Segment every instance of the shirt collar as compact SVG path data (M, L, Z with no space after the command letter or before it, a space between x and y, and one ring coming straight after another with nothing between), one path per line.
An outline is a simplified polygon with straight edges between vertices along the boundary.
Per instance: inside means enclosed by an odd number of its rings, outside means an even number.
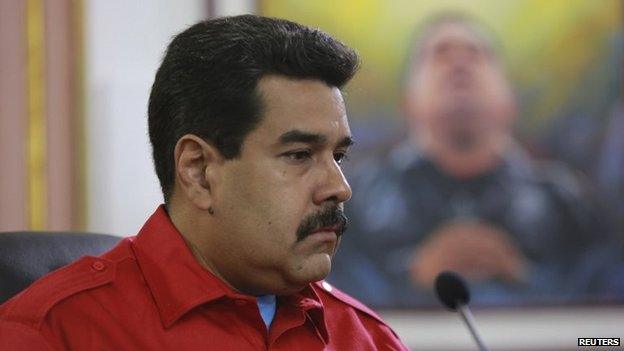
M278 301L282 303L290 305L303 311L305 315L313 324L318 334L325 344L329 344L329 335L325 321L324 314L324 306L321 299L313 288L313 284L310 284L302 290L294 294L286 296L280 296Z
M171 221L164 206L160 205L147 221L133 241L132 246L140 268L154 299L164 326L168 328L187 312L200 305L226 297L236 298L242 296L230 288L216 276L201 266L191 252L182 236ZM329 338L324 318L323 307L321 300L310 284L301 291L291 295L278 297L278 305L284 303L303 311L307 317L311 320L324 342L328 344Z
M434 164L427 156L422 149L416 142L408 139L397 144L389 153L389 158L394 168L403 171L413 171L420 170L424 167ZM518 143L512 140L509 147L502 156L502 161L495 171L506 171L512 174L522 176L526 176L531 173L530 158Z
M235 293L219 279L199 264L187 246L182 236L172 223L163 204L161 205L147 221L134 240L132 245L140 268L157 305L163 325L167 328L188 311L197 306Z

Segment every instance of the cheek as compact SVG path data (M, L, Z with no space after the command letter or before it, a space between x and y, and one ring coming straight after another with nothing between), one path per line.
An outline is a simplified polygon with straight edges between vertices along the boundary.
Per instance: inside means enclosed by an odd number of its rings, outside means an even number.
M414 89L413 98L417 108L415 114L419 116L421 115L428 116L435 113L448 103L448 95L445 91L445 87L441 83L441 79L436 78L436 73L428 73L420 77L420 81L418 87Z
M227 179L227 191L222 194L222 201L225 205L224 213L230 226L237 228L241 235L258 242L258 245L275 248L274 252L295 242L296 231L303 217L300 204L295 202L304 195L295 191L296 186L286 181L288 174L267 167L259 169L240 170Z
M496 80L493 80L489 87L488 96L489 100L487 101L488 113L493 116L493 120L496 125L494 126L501 128L506 129L513 123L514 109L514 98L512 94L504 83Z

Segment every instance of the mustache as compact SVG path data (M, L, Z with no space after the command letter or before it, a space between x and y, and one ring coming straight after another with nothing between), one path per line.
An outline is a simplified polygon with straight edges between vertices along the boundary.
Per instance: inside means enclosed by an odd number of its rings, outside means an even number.
M346 230L348 226L348 219L341 208L337 206L332 206L324 209L305 218L302 222L297 231L297 242L303 240L310 235L322 228L337 226L336 234L339 238Z

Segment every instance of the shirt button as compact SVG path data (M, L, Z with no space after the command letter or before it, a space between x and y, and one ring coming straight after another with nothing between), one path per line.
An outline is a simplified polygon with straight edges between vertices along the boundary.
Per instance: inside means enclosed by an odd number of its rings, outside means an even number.
M106 264L100 261L97 261L92 264L92 268L97 271L104 271L106 268Z
M233 302L238 306L243 306L247 305L247 301L240 299L238 299Z
M333 289L331 285L325 281L323 281L322 284L322 286L326 291L331 292Z

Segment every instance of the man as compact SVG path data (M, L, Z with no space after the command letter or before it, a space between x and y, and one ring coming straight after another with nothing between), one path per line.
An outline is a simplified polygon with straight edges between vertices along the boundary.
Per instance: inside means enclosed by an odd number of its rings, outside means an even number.
M149 129L154 161L166 203L157 209L136 237L123 240L116 248L98 258L87 257L44 278L0 308L0 350L405 350L396 335L369 309L321 280L326 277L346 224L341 205L352 195L340 167L352 141L340 88L353 76L359 60L353 51L324 33L282 20L247 15L205 21L192 26L174 38L157 73L149 103Z
M405 84L403 109L408 119L408 138L385 158L366 162L356 171L351 183L354 187L354 198L347 206L352 232L359 239L344 243L330 280L367 302L379 306L415 306L433 303L432 288L436 275L446 269L459 271L473 283L475 301L489 304L565 300L572 297L586 298L588 293L609 293L601 289L608 276L603 269L617 254L603 247L609 245L602 224L596 217L578 181L564 167L540 165L531 161L513 140L512 129L516 111L516 102L491 38L483 27L463 15L445 14L430 21L425 27L410 59Z

